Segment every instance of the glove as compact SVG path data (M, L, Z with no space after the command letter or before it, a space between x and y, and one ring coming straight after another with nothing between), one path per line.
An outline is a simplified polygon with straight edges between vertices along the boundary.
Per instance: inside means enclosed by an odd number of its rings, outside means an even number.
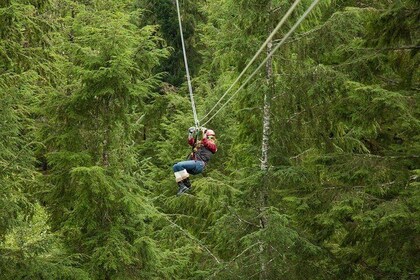
M196 129L194 136L195 136L199 139L203 138L206 130L207 130L207 129L203 127L198 127L200 128Z
M203 127L199 128L201 129L201 134L203 138L207 130L207 128Z
M188 139L191 139L195 137L196 132L197 132L195 127L190 127L188 130Z
M193 134L195 131L196 130L195 127L190 127L188 130L189 134Z

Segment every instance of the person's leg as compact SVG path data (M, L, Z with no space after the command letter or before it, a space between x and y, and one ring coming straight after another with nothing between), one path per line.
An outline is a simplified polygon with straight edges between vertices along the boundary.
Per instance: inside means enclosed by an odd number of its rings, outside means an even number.
M185 179L181 182L188 188L191 189L192 186L190 181L189 177Z
M191 188L191 184L189 178L189 174L198 174L202 172L204 168L204 162L200 161L192 160L188 160L190 161L183 161L176 164L175 164L173 168L176 180L179 186L179 189L178 194L180 194L184 192L189 190Z
M204 169L205 165L206 164L202 161L199 161L195 160L194 162L194 166L193 170L189 171L187 171L191 174L196 175L202 173Z
M189 180L189 172L193 172L195 168L193 162L194 161L183 161L174 165L173 168L176 181L179 187L177 195L181 195L182 193L187 192L191 188L191 184Z
M185 179L189 177L189 174L186 169L184 165L185 162L178 162L173 166L174 176L175 174L175 179L177 183L180 182Z
M174 172L176 179L177 182L185 179L189 177L189 173L195 175L201 173L204 167L204 163L202 161L192 160L187 160L189 161L184 161L176 163L173 167Z
M201 173L202 173L205 164L201 161L196 161L197 160L193 161L192 163L192 161L187 164L189 166L185 166L188 168L187 170L189 174L191 174L195 175ZM192 186L189 177L186 178L181 181L184 183L184 185L190 189L191 189Z
M178 182L178 187L179 185L177 195L180 195L184 193L189 191L190 189L190 188L186 186L183 182L184 181Z

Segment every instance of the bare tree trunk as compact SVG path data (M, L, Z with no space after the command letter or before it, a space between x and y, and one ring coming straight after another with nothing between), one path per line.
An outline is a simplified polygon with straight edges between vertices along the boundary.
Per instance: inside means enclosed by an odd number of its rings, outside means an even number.
M108 131L106 131L106 139L104 139L103 143L102 160L102 165L107 168L108 166L109 168L109 151L108 153L109 147L109 138Z
M265 94L264 97L263 120L262 150L261 170L265 172L268 171L269 165L268 160L269 144L270 122L270 110L272 94L273 90L272 73L272 58L270 57L266 63L266 82L268 86L268 90ZM269 42L267 46L267 53L271 52L272 46L272 42Z
M105 124L106 128L104 132L103 146L102 155L102 165L106 168L110 167L109 154L111 139L111 127L110 123L109 114L110 103L111 103L110 99L106 99L104 102L105 105L104 108Z
M262 149L261 165L260 167L263 174L263 178L262 182L260 195L259 200L259 206L260 226L263 230L267 225L267 216L263 213L267 206L268 188L267 183L268 179L267 174L269 167L268 154L269 156L269 145L270 123L270 109L272 94L274 90L272 62L271 56L266 63L266 82L268 86L268 89L264 96L263 121ZM267 279L267 256L268 252L265 246L264 242L261 242L259 247L260 253L260 266L261 271L259 277L261 279ZM267 56L272 50L272 40L267 45Z

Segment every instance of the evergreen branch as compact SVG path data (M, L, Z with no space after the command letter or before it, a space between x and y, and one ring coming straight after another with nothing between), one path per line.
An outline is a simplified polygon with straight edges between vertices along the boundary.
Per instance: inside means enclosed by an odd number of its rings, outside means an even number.
M337 14L338 13L334 13L328 20L321 25L318 26L308 31L298 34L287 40L284 44L288 44L296 42L301 40L311 34L319 31L325 27L330 23L330 20L334 18ZM402 47L377 49L376 50L391 50L410 49L420 49L420 46L402 46ZM280 41L280 39L276 40L274 40L273 43L276 43ZM375 50L374 48L364 48L367 50L371 50L371 49ZM374 9L378 11L380 10ZM362 48L359 50L363 50Z
M358 193L363 195L368 198L374 201L382 202L386 202L386 199L383 199L376 197L373 195L366 192L363 192L359 191Z
M329 20L333 19L337 14L335 12L328 20L321 25L318 26L310 30L296 35L286 41L285 44L293 43L294 42L299 41L304 38L308 36L309 34L314 33L321 30L322 29L327 26L330 22ZM280 41L280 39L278 40L274 40L273 43L276 43Z
M281 9L282 7L283 9L283 6L279 6L274 8L273 8L268 12L270 13L274 13Z
M226 264L222 267L216 271L215 271L211 277L212 278L213 278L219 273L226 269L229 266L235 261L243 255L252 248L258 245L262 244L262 242L260 241L258 241L245 249L240 253L233 258Z
M210 254L215 260L219 265L221 263L219 259L212 253L210 249L206 246L197 238L193 236L193 235L183 228L170 219L166 213L161 213L169 223L180 230L188 237L194 241L202 248Z
M325 27L325 24L324 24L305 32L301 33L286 41L285 44L288 44L293 43L299 41L303 39L312 33L314 33L320 30L324 27ZM278 41L280 40L275 40Z
M394 86L398 85L403 82L401 81L399 81L393 80L384 76L377 76L381 79L386 83L388 83ZM420 91L420 87L412 86L411 85L410 90L419 91ZM413 99L414 99L414 96L401 96L402 98Z
M227 204L226 207L229 211L232 214L241 222L258 228L262 228L261 227L260 225L257 225L253 223L243 219L235 212L231 210L231 206L230 208Z
M257 106L253 107L242 108L239 110L237 111L239 112L246 111L261 110L261 107Z
M393 181L385 183L379 185L371 186L362 185L352 186L340 186L326 187L312 191L314 192L308 195L313 196L320 192L333 190L360 189L365 189L371 187L388 187L396 183L396 181ZM279 190L278 193L298 193L303 191L308 191L307 189L301 188L294 188L290 190ZM418 177L412 176L408 182L410 182L414 181ZM386 200L374 197L371 194L370 196L376 200L385 201L387 201ZM365 193L363 194L370 195L366 193Z
M330 65L328 66L330 67L335 70L335 69L340 67L345 66L353 65L359 63L364 63L367 61L365 60L371 57L369 56L361 56L358 58L357 59L355 54L354 54L351 56L346 60L344 62Z
M33 144L39 144L45 148L46 146L41 142L37 141L33 141L28 143L20 149L20 150L11 161L9 161L7 165L4 165L2 170L0 171L2 172L6 170L14 161L18 159L22 152L29 146Z
M288 158L292 160L293 159L297 159L301 156L310 151L314 149L310 148L302 152L295 156L291 157Z
M347 188L356 189L362 189L367 188L372 186L360 185L358 186L345 186L327 187L320 190L319 191L327 190L342 189L349 189ZM394 181L389 182L378 185L375 186L377 187L388 187L396 183L395 179Z
M409 182L412 182L417 180L419 176L415 175L414 175L410 176L409 180L410 178Z
M217 180L211 177L207 177L206 180L208 181L212 181L218 183L218 184L226 187L232 191L233 192L238 193L239 191L232 186L228 184L223 181ZM197 196L196 198L198 199Z
M278 122L280 120L284 120L288 123L289 123L295 118L301 114L306 112L307 110L307 107L299 112L297 112L287 117L279 119L277 118ZM327 105L333 103L334 99L333 101L332 99L327 102L321 102L317 104L313 105L310 107L308 109L313 109L319 106L323 105ZM276 117L276 115L274 114L271 115L274 117ZM344 99L340 99L342 100L346 99L345 97Z
M420 155L397 155L383 156L371 154L365 154L347 153L341 153L343 154L333 155L327 155L326 157L345 156L351 156L366 157L382 159L391 159L408 158L420 158Z
M182 214L165 214L168 216L180 217L187 218L197 219L199 218L194 216Z
M269 264L277 258L279 256L276 256L272 258L272 259L265 263L265 265L268 265ZM262 270L258 271L249 277L251 279L256 275L261 273L262 272L264 271L261 269Z
M420 49L420 46L416 45L412 45L414 46L399 46L395 47L377 48L358 48L355 50L368 50L381 51L385 51L402 50L407 50Z

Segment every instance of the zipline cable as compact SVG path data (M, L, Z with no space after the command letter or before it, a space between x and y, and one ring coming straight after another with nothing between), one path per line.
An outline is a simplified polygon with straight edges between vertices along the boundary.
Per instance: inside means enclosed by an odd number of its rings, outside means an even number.
M310 7L309 7L301 17L289 31L275 47L267 56L263 61L257 68L244 82L238 90L234 92L231 96L219 109L219 110L214 113L203 125L204 126L218 114L233 98L239 91L245 87L245 86L255 75L267 61L279 48L288 38L295 30L300 24L307 16L317 4L318 4L319 0L314 0Z
M302 0L296 0L289 9L266 40L255 54L254 56L242 71L240 74L232 84L222 96L218 101L210 110L204 117L202 117L200 121L203 121L217 106L222 100L230 91L234 86L240 79L251 65L261 53L269 42L271 41L274 36L291 14L296 7L300 2Z
M193 114L195 126L199 128L199 121L197 115L196 110L193 93L191 81L188 64L185 46L183 34L182 24L180 12L179 2L180 1L176 0L176 4L178 17L180 33L181 40L183 53L186 72L190 97Z

